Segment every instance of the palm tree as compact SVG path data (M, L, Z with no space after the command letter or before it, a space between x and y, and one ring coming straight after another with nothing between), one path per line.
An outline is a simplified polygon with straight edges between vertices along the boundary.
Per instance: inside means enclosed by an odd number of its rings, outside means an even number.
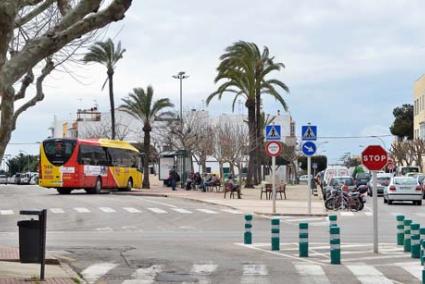
M115 109L113 87L113 78L115 67L118 61L122 58L124 53L126 50L121 48L121 42L118 42L117 47L110 38L104 42L97 42L89 48L89 52L84 56L83 61L86 63L90 62L94 62L99 63L107 67L107 78L102 86L102 91L107 81L109 82L109 95L111 111L111 119L112 139L115 139Z
M215 79L215 83L223 81L216 91L207 98L208 105L214 97L221 99L223 94L227 92L234 94L234 98L232 108L234 109L235 103L239 97L243 97L248 110L249 142L249 160L247 182L247 186L252 186L254 177L254 183L258 183L258 172L255 168L259 168L259 155L256 155L260 146L259 140L262 130L260 127L261 115L261 94L268 94L274 97L282 106L286 110L287 106L284 100L276 89L276 87L280 87L285 91L289 91L286 85L282 82L276 79L267 79L266 77L273 71L277 71L284 67L283 64L274 62L274 58L269 56L269 51L267 47L261 52L255 43L251 43L243 41L239 41L226 48L225 52L220 58L221 61L217 69L218 73Z
M153 102L153 96L154 92L152 87L148 86L146 91L142 88L134 88L132 93L129 94L128 98L122 99L123 103L120 108L135 118L140 120L143 124L144 138L144 148L146 160L144 164L144 175L142 188L150 188L149 177L149 168L148 157L150 157L150 133L152 130L152 125L155 120L162 119L165 115L169 116L173 114L170 112L162 112L165 108L174 106L169 100L168 98L163 98Z

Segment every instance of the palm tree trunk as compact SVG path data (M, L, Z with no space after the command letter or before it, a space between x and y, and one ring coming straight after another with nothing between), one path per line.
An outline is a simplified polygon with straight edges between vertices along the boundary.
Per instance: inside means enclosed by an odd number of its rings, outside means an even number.
M151 129L149 126L145 126L143 129L144 133L144 145L145 157L144 170L144 174L142 188L147 189L151 188L150 187L149 176L149 167L150 147L150 133Z
M257 88L256 91L256 144L256 163L255 168L257 175L256 185L257 184L258 184L262 181L261 172L262 150L261 148L263 144L261 140L260 140L263 135L262 134L263 129L261 127L261 90Z
M112 70L108 70L107 75L108 75L109 87L109 95L111 111L111 125L112 139L115 139L116 134L115 133L115 107L114 102L113 83L113 77L114 71Z
M247 99L245 104L248 109L248 117L249 139L249 157L248 168L247 179L245 187L250 188L254 187L253 186L253 180L255 169L256 145L256 141L255 112L255 101L252 99Z

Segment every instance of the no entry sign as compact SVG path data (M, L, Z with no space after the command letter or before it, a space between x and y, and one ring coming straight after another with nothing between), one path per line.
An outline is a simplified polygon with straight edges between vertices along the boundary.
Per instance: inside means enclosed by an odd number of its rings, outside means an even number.
M365 167L370 170L373 171L382 170L380 169L384 168L388 161L388 155L385 149L383 148L379 145L371 145L366 147L362 153L362 162Z
M280 142L272 141L266 143L265 148L267 155L271 157L275 157L279 156L282 152L283 148L281 143Z

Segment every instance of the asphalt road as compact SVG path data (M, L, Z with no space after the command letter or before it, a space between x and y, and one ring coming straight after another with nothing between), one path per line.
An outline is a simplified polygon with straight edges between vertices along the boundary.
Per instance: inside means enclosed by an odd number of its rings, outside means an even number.
M35 186L0 186L0 245L18 246L17 221L28 217L19 216L19 210L34 208L48 208L48 220L47 249L59 255L90 283L342 283L419 283L421 268L419 260L413 259L399 247L395 246L396 230L395 214L400 213L425 224L425 206L414 206L406 204L384 205L381 197L379 204L379 234L381 254L375 255L371 252L372 230L372 216L369 203L363 212L337 212L341 232L342 254L342 265L329 265L329 224L325 217L281 217L281 251L270 251L270 217L254 216L253 227L253 246L242 245L244 225L243 213L224 207L180 199L151 197L121 196L109 194L91 195L76 192L70 195L58 195L56 191ZM310 258L298 258L298 222L309 222Z

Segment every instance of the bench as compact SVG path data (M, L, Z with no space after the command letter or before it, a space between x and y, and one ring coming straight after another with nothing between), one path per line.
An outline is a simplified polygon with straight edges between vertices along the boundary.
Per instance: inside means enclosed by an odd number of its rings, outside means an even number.
M234 188L233 189L232 184L229 183L225 183L224 186L224 198L226 198L227 191L228 192L230 192L230 198L235 198L235 192L238 193L238 198L240 198L240 194L241 194L239 185L238 184L236 188Z

